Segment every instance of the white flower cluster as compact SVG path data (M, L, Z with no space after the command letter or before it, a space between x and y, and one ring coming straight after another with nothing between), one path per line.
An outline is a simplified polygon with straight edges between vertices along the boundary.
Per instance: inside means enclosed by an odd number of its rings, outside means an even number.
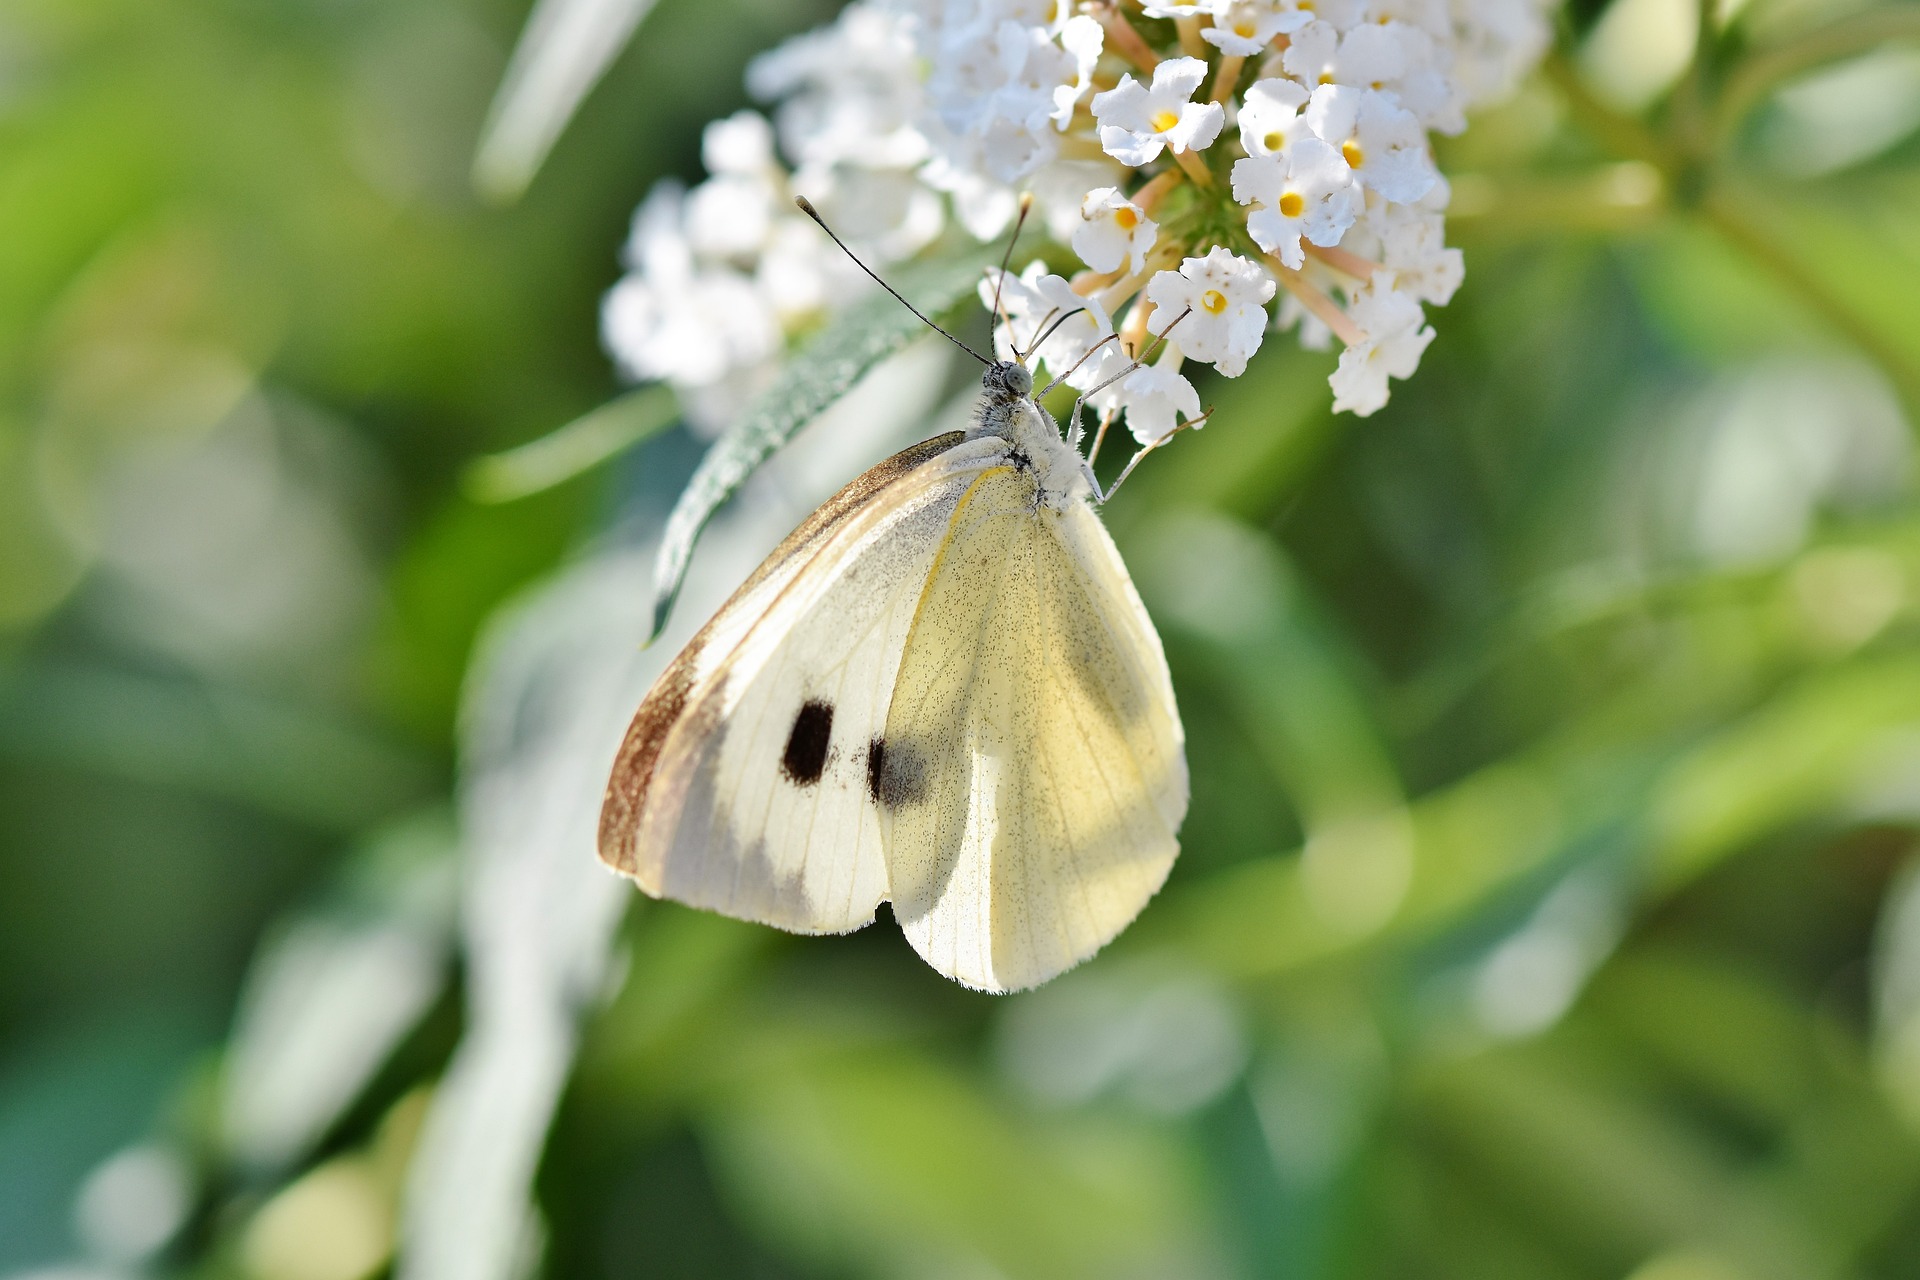
M1083 392L1106 423L1121 417L1144 444L1199 414L1198 394L1180 370L1190 360L1238 377L1275 324L1312 348L1344 344L1332 383L1335 408L1366 416L1387 403L1390 379L1410 376L1432 335L1423 307L1446 304L1463 278L1461 255L1443 240L1448 188L1430 159L1429 134L1461 131L1467 109L1509 93L1547 45L1546 0L856 0L833 25L791 41L753 64L748 87L772 103L786 169L774 156L767 122L747 112L709 127L706 182L690 191L657 190L637 215L627 275L606 302L607 341L630 374L670 379L699 405L753 386L794 336L863 287L787 199L804 193L876 267L913 255L942 235L948 215L976 240L1003 234L1023 192L1031 194L1054 240L1070 245L1087 269L1065 278L1036 265L980 291L1004 311L996 341L1003 356L1042 341L1036 360Z
M769 382L790 342L871 287L870 282L792 202L804 194L868 263L879 266L912 256L939 236L946 223L945 202L920 176L932 154L917 124L926 96L913 66L914 49L897 14L853 4L834 25L790 41L750 65L747 86L756 97L780 103L772 121L748 110L706 126L701 157L710 177L689 191L670 181L657 186L638 209L623 257L628 271L604 299L602 325L606 343L627 376L672 383L691 424L705 435L716 434Z

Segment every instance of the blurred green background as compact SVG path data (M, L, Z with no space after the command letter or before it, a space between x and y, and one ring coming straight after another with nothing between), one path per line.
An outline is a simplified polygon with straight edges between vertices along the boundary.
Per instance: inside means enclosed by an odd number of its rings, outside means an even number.
M536 438L618 394L595 325L632 209L658 177L697 178L699 126L742 105L749 57L833 15L830 0L660 0L516 202L477 197L469 167L527 8L521 0L16 0L0 9L0 1275L364 1280L368 1276L1461 1277L1751 1280L1920 1276L1920 534L1912 449L1920 384L1920 5L1829 0L1578 0L1541 75L1441 152L1469 274L1417 376L1367 422L1328 414L1327 360L1273 338L1244 379L1207 386L1213 424L1154 459L1107 515L1166 640L1189 736L1195 795L1170 885L1108 953L1034 994L979 997L928 972L887 922L846 939L798 939L603 890L584 832L599 784L563 743L571 707L622 722L638 687L651 539L699 449L680 432L521 502L478 503L461 484L473 459ZM708 608L807 505L881 452L877 437L825 452L827 475L745 495L681 611Z

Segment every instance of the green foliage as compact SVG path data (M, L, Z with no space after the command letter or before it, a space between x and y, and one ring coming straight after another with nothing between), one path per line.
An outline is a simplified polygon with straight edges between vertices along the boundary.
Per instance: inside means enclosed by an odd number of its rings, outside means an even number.
M764 0L659 4L515 208L488 208L468 188L473 147L525 5L431 3L170 6L36 0L0 16L0 1276L70 1262L132 1275L355 1280L388 1267L404 1187L479 1036L555 1052L565 1087L520 1170L550 1276L1283 1276L1293 1280L1891 1280L1920 1274L1920 509L1912 463L1920 332L1920 136L1888 104L1794 95L1818 72L1915 47L1913 5L1706 5L1707 36L1650 103L1622 109L1588 37L1603 16L1680 0L1572 6L1547 69L1442 154L1470 272L1417 376L1364 423L1327 412L1329 359L1273 336L1243 378L1202 388L1215 416L1149 461L1105 513L1165 639L1188 735L1195 796L1170 884L1108 952L1036 993L990 999L930 974L887 923L845 938L798 938L635 897L606 971L559 962L560 1020L482 1025L477 1001L545 963L544 936L472 945L502 901L538 919L560 878L483 900L542 806L498 787L501 758L567 759L539 733L614 686L579 678L588 644L630 654L649 619L540 612L596 566L606 595L650 604L642 543L664 525L658 612L704 572L692 542L753 468L921 328L884 297L846 316L703 460L663 389L618 389L593 329L631 208L659 174L692 172L698 123L736 108L745 60L823 13ZM931 258L897 281L930 315L959 319L989 249ZM1881 146L1823 171L1805 156L1835 119ZM179 1208L169 1243L135 1250L127 1204ZM476 691L516 661L532 670L501 722ZM552 632L543 667L508 643L529 615ZM532 851L596 877L586 840Z

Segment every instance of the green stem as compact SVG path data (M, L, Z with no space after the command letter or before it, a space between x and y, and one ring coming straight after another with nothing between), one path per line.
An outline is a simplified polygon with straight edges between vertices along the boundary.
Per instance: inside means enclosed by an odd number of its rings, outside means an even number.
M1673 93L1669 132L1677 140L1680 150L1697 162L1711 155L1711 82L1715 70L1716 34L1714 19L1719 0L1696 0L1696 27L1694 51L1685 74Z
M1790 243L1780 241L1751 220L1747 212L1755 203L1721 180L1710 181L1707 172L1670 141L1594 97L1569 62L1556 51L1544 64L1549 79L1562 91L1574 116L1598 141L1622 155L1654 165L1665 176L1678 208L1691 209L1701 221L1875 361L1893 382L1915 428L1920 430L1920 376L1907 351L1861 314L1818 273L1796 256ZM1835 23L1828 32L1843 26L1855 27L1846 43L1832 37L1795 64L1801 68L1836 55L1833 51L1863 38L1868 25ZM1920 23L1896 24L1898 30L1920 34ZM1883 40L1893 28L1884 23L1873 26ZM1781 50L1779 66L1785 68L1789 51ZM1731 86L1721 103L1723 109L1733 93Z
M1913 364L1908 352L1860 314L1815 271L1796 256L1789 246L1756 224L1747 214L1745 203L1722 187L1704 193L1696 208L1701 219L1835 329L1875 360L1895 385L1912 424L1920 428L1920 369Z
M1607 105L1593 94L1571 62L1556 50L1543 61L1543 70L1550 82L1559 90L1572 113L1584 129L1616 154L1653 165L1672 181L1683 171L1684 165L1681 155L1669 142L1646 127L1642 122Z
M1885 44L1920 41L1920 5L1905 4L1869 10L1754 51L1730 74L1718 104L1715 122L1715 140L1723 141L1732 134L1757 103L1782 82L1827 63L1872 50Z

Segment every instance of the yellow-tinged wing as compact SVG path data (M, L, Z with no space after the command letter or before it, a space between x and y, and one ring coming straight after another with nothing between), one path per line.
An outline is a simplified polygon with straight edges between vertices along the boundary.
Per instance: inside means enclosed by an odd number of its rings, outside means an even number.
M902 653L872 786L881 817L894 911L913 946L934 968L974 988L1005 992L1041 983L1095 952L1129 923L1163 882L1177 852L1176 833L1188 801L1183 735L1160 643L1105 529L1083 501L1057 509L1039 502L1032 475L1009 464L981 473L962 497L928 576Z
M894 675L919 594L958 503L974 477L1005 455L1005 441L963 441L957 432L905 451L861 476L798 528L675 659L640 706L614 765L601 815L600 852L604 862L634 879L647 893L800 932L845 932L870 922L889 885L868 778L871 743L881 735Z

